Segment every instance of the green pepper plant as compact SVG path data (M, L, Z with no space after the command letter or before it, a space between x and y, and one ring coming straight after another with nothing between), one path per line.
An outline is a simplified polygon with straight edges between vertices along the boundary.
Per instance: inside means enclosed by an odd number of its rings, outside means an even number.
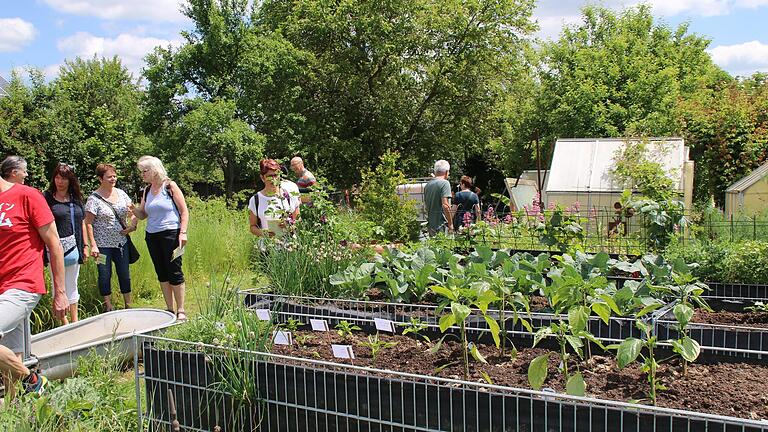
M472 314L472 308L476 308L487 323L496 346L499 347L500 341L500 329L498 323L491 317L487 313L489 305L498 299L487 282L478 281L466 283L464 278L454 277L449 279L445 286L434 286L430 289L435 293L443 298L436 310L438 314L447 310L441 317L439 321L440 331L444 333L453 326L459 326L464 368L464 378L469 379L469 353L478 361L486 362L474 343L470 348L467 338L467 322Z

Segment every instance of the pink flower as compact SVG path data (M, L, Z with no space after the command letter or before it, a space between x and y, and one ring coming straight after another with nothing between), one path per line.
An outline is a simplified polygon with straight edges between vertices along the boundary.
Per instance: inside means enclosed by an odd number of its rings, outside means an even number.
M554 210L556 206L556 203L554 202L550 202L548 206L548 210Z
M465 212L463 215L463 226L465 227L469 227L472 223L472 214L469 212Z
M573 204L573 208L574 208L576 212L580 211L580 203L579 201L575 201Z
M508 214L504 217L503 222L506 224L510 224L513 222L513 218L512 218L511 214Z
M597 210L594 206L590 208L590 210L589 217L595 219L593 218L597 218Z

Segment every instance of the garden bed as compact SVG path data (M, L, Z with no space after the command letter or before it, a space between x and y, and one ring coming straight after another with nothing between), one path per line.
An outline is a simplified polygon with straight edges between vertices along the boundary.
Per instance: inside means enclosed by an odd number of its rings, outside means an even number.
M437 377L362 367L367 353L360 349L357 365L270 354L245 353L178 341L176 350L155 348L158 338L138 336L146 360L144 376L148 405L141 413L153 430L170 430L171 418L167 400L175 398L178 420L183 430L212 431L218 426L220 431L259 430L274 432L303 430L322 431L496 431L685 432L709 430L751 432L768 432L768 424L746 418L760 415L748 405L738 405L729 417L701 413L529 390L502 385L445 378L446 369ZM240 405L232 395L219 392L221 381L216 371L221 361L244 358L243 366L252 373L250 382L259 398L244 409L234 409ZM642 392L642 379L628 371L622 392ZM612 367L609 362L596 358L592 362L597 374L613 379L611 372L601 370ZM702 393L701 384L695 384L695 369L690 369L691 386L684 384L677 392ZM700 405L710 411L709 401L718 399L721 395L704 393ZM668 390L668 401L673 407L677 396ZM759 384L754 384L747 390L762 393ZM598 387L600 383L587 378L591 385ZM383 353L378 367L385 367ZM520 362L527 353L523 351L518 358ZM404 341L401 349L410 348ZM714 373L711 368L700 372ZM760 382L753 374L753 382Z
M742 363L689 364L686 377L682 375L682 366L678 361L671 364L662 364L659 371L661 383L670 389L660 393L657 405L663 407L698 411L714 414L752 419L768 419L768 395L765 391L765 384L768 380L768 366ZM434 375L458 380L462 379L462 352L460 342L446 341L437 353L432 353L427 344L405 336L380 334L379 338L384 342L397 343L394 347L381 350L373 363L370 349L362 344L368 341L366 334L357 333L345 338L333 332L317 332L299 331L294 336L294 341L310 336L302 345L275 345L271 352L287 356L309 358L422 375ZM574 362L568 367L582 371L587 385L587 396L602 399L629 401L646 399L648 386L640 364L635 363L619 371L613 355L596 355L587 360ZM515 357L500 357L498 348L480 344L479 349L489 364L484 364L472 361L469 382L487 382L482 373L487 374L493 384L509 387L528 388L528 367L533 359L550 350L541 348L519 348ZM562 377L557 370L559 360L553 355L549 362L549 374L544 386L565 394L565 386ZM343 344L353 346L356 360L333 359L330 344Z

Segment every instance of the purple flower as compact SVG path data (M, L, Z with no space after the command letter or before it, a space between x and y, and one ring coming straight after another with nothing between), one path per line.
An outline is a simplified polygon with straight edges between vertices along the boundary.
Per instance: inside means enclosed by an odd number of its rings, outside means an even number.
M287 200L290 200L290 193L288 191L284 191L283 193L283 197Z
M503 222L506 224L510 224L513 222L513 218L512 218L511 214L508 214L504 217Z
M327 224L328 221L326 215L324 214L320 216L320 220L319 218L321 224Z
M579 201L575 201L573 204L573 208L574 208L576 212L580 211L580 203Z
M465 212L463 215L463 226L465 227L469 227L472 223L472 214L469 212Z
M305 204L307 208L313 208L314 206L314 202L312 201L310 201Z
M348 243L347 240L341 240L340 242L340 246L345 247L349 244Z

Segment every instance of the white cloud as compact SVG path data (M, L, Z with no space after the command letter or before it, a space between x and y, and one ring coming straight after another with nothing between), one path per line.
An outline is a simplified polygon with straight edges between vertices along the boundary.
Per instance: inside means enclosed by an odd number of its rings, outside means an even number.
M733 45L721 45L708 50L715 64L735 75L747 76L757 71L768 72L768 45L757 41L752 41Z
M79 32L71 36L58 40L57 45L59 51L69 57L79 56L85 58L90 58L94 56L110 58L117 55L121 60L123 65L136 76L140 73L140 69L144 65L143 58L157 46L166 46L170 45L177 46L181 44L181 39L163 39L152 37L143 37L125 33L121 34L114 38L99 37L86 32Z
M84 16L91 16L111 20L130 19L160 22L180 22L187 19L180 11L182 0L44 0L45 3L60 12Z
M18 51L33 40L36 36L37 32L33 24L20 18L0 18L0 52L13 52Z

